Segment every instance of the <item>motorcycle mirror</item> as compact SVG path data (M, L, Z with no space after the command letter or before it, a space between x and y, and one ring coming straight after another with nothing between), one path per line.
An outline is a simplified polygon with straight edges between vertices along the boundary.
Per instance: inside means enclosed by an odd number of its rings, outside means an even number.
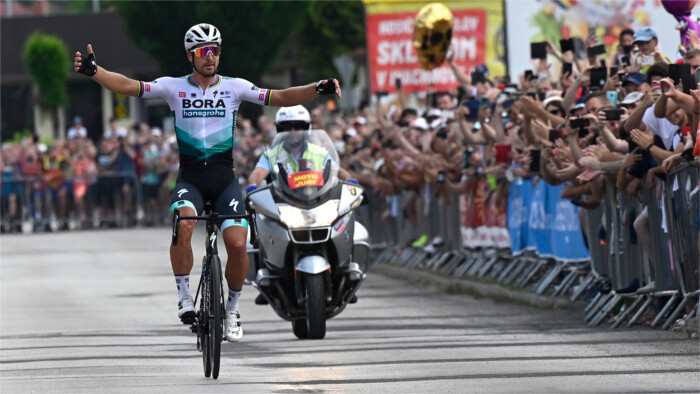
M328 161L324 167L323 175L324 185L327 183L330 176L331 170L331 161Z
M281 165L283 164L278 162L277 164L278 168L278 178L281 178L280 181L281 182L288 186L288 177L283 165Z

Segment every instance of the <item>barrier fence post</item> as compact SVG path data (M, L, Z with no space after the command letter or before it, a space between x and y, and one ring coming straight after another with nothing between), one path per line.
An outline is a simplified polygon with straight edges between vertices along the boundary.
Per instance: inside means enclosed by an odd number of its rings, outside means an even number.
M665 204L667 223L669 230L673 235L671 239L675 270L683 297L677 308L673 311L661 328L667 329L681 312L685 306L693 297L697 298L700 279L698 271L699 266L698 239L698 222L700 207L698 203L700 195L697 191L698 185L698 174L699 168L695 165L685 164L670 171L665 182Z

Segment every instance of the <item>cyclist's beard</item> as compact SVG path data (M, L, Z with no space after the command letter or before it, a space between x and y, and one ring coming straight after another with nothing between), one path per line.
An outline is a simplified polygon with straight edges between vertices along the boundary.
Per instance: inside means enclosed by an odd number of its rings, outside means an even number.
M203 76L207 78L213 77L218 72L218 68L215 68L211 74L208 74L199 69L194 63L193 61L192 64L192 65L195 70Z

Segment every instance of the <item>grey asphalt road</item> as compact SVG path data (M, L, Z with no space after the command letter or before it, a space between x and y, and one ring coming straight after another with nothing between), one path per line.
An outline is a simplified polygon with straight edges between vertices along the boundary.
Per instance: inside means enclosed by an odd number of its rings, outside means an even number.
M269 307L253 305L256 289L245 287L241 309L245 333L242 343L224 343L219 380L204 379L200 354L196 351L195 338L176 318L177 292L168 262L168 229L129 230L10 236L0 236L0 392L321 392L326 391L361 392L657 392L672 391L697 392L700 388L700 350L697 342L679 333L641 328L615 330L585 327L579 313L568 311L544 311L414 287L405 282L370 274L359 294L359 302L329 322L326 340L301 341L294 338L290 324L276 317ZM196 256L204 252L200 230L195 240ZM201 257L195 257L195 273Z

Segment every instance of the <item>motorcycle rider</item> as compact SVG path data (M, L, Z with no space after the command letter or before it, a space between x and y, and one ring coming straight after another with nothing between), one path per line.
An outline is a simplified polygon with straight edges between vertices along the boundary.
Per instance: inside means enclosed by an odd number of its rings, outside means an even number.
M290 132L285 143L277 147L276 151L269 149L261 156L253 172L251 173L246 191L248 193L258 188L259 184L267 177L271 170L272 166L277 164L270 162L276 160L280 155L279 149L284 149L289 155L290 160L285 163L294 173L302 169L309 170L322 171L326 162L330 160L330 156L325 149L311 142L307 142L306 145L302 144L304 137L303 131L310 130L311 126L311 119L308 111L302 104L291 107L283 107L278 110L275 118L275 122L278 132ZM347 171L341 168L338 176L353 183L358 181L351 179Z
M302 170L309 170L322 171L327 161L332 160L329 153L323 148L311 142L304 143L304 131L311 130L311 118L307 109L302 104L291 107L281 107L275 115L275 121L277 132L290 132L284 143L274 148L266 150L260 158L248 180L247 194L257 189L262 181L266 179L280 154L280 149L284 149L289 159L285 164L288 171L295 172ZM339 177L353 183L357 183L346 170L340 168ZM256 305L267 305L267 300L259 293L255 300Z

